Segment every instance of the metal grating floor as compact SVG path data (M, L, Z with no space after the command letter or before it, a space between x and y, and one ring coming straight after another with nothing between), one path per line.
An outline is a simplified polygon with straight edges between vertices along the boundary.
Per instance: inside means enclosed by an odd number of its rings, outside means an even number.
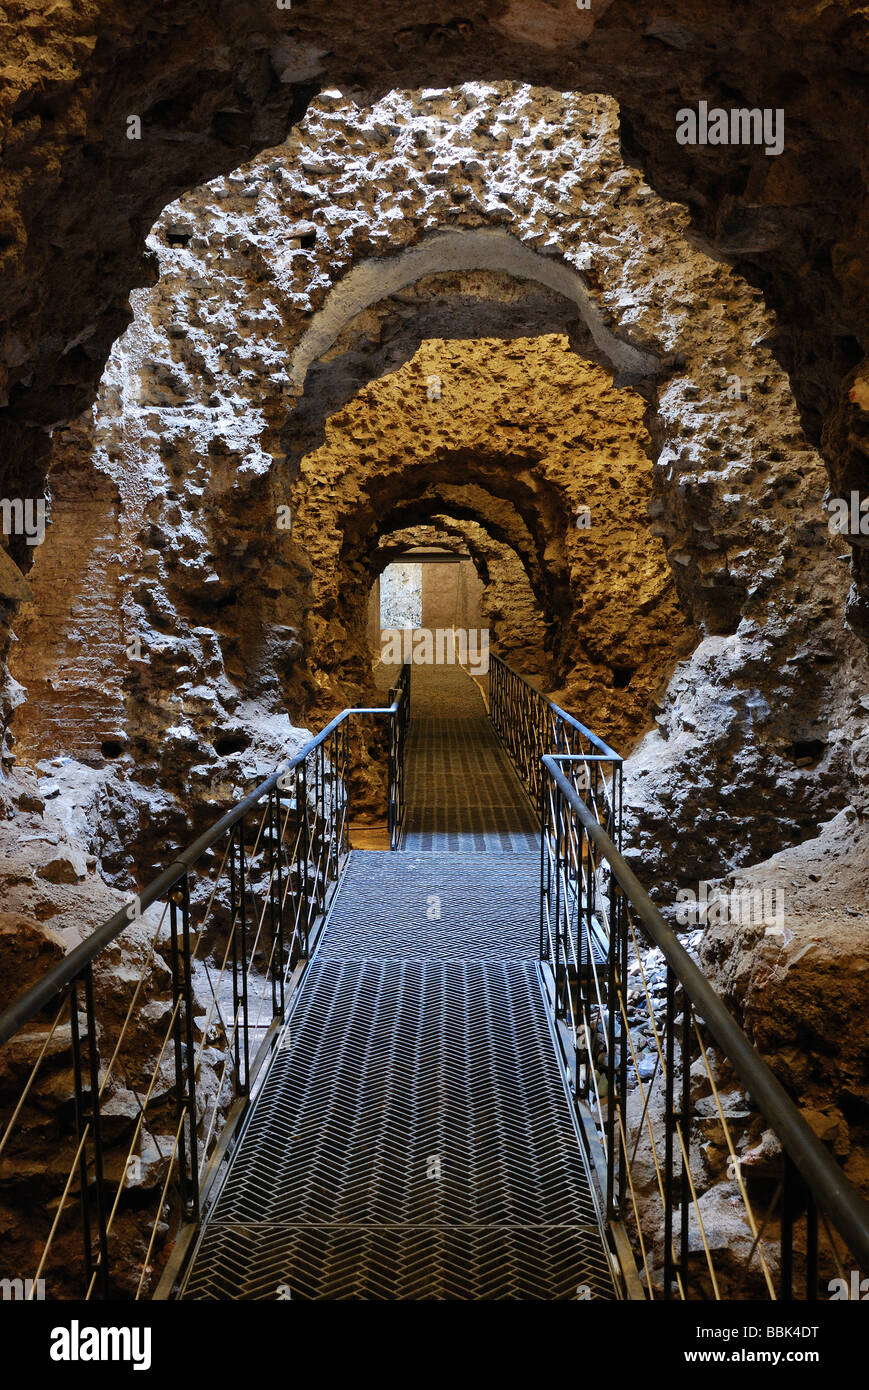
M539 957L539 854L386 853L354 851L318 949L318 959L402 958L408 960L495 960Z
M595 1202L550 1034L535 964L527 961L480 962L316 961L309 972L285 1040L255 1106L187 1278L185 1298L273 1299L287 1296L317 1299L568 1299L616 1296Z
M539 852L539 827L535 811L486 713L482 697L473 680L458 666L414 668L412 690L412 718L407 751L407 811L402 847L414 852Z
M587 1164L550 1028L538 972L540 833L529 803L465 673L424 669L414 673L412 734L408 749L408 811L403 853L354 851L281 1041L197 1246L181 1293L185 1299L566 1300L619 1297Z

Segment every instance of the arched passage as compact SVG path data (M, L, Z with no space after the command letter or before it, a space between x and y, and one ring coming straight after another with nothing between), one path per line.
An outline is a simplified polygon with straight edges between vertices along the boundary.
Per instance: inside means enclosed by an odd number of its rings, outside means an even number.
M446 620L467 624L478 622L488 632L488 646L525 674L547 680L552 669L551 637L546 616L519 555L511 546L497 539L479 520L435 513L426 521L382 534L373 561L376 571L402 557L411 561L427 548L436 547L454 555L467 554L470 558L454 567L455 609L461 616L455 620L449 612ZM479 612L466 619L465 585L459 585L469 564L474 568L480 589ZM369 600L369 635L374 646L382 646L374 601ZM375 600L380 597L376 586L371 590ZM392 524L398 524L397 516L393 515Z
M443 232L495 230L581 277L590 301L611 337L655 356L658 373L642 384L654 459L650 508L653 536L661 539L682 609L704 640L662 696L628 796L637 816L636 834L662 873L685 854L743 856L804 835L838 802L839 779L853 779L847 723L833 713L844 693L804 665L819 632L845 672L850 639L836 620L848 585L825 539L824 468L802 434L790 387L772 352L777 325L754 289L690 240L685 210L661 200L622 155L617 108L611 100L502 83L434 93L396 92L368 107L324 95L285 144L166 208L149 241L161 271L155 288L134 296L135 325L118 344L106 371L95 422L86 420L72 447L89 452L118 492L102 550L130 557L118 579L123 622L105 643L107 674L89 713L97 750L117 728L119 703L136 735L137 766L176 796L191 766L209 767L214 726L232 729L245 702L300 714L321 699L301 619L310 590L304 559L275 521L290 504L298 462L317 442L317 404L307 422L289 370L293 355L339 283L363 262L392 259ZM829 728L824 777L802 778L803 793L782 798L772 789L803 777L786 755L819 722ZM79 670L65 638L24 614L22 633L43 646L49 692L59 667L75 690ZM697 809L695 841L672 835L666 801L674 782ZM38 596L56 583L54 554L69 554L62 526L47 541L32 578ZM32 753L43 739L44 713L23 705L12 721ZM723 780L726 813L698 786L698 741L712 781ZM731 775L733 726L754 749ZM417 304L390 297L408 316L405 355L422 287L433 275L414 282ZM757 689L771 665L783 673L772 703ZM576 317L576 346L596 353L588 326ZM143 664L125 656L131 634L144 642ZM739 830L759 800L769 813L750 817L750 849ZM84 641L100 621L85 611L78 622ZM356 315L377 329L380 300ZM544 285L552 303L576 305ZM324 357L343 349L340 333Z
M309 643L318 679L326 686L366 667L365 609L378 547L393 529L419 524L443 513L477 523L520 558L541 609L551 651L550 686L570 691L607 735L629 742L643 732L661 676L693 644L659 539L650 534L646 510L651 496L651 467L644 424L645 402L629 389L617 390L605 370L576 357L563 337L426 343L408 365L372 384L327 423L325 443L303 460L293 491L293 540L310 570ZM440 383L440 397L431 400L427 384L434 374ZM618 688L613 681L616 668L632 677Z
M357 264L334 286L294 352L290 367L291 389L301 393L310 365L328 351L348 323L371 305L430 275L461 271L484 271L505 273L514 278L542 284L575 306L597 349L608 359L616 373L639 379L655 374L661 365L656 355L615 336L588 292L582 276L570 263L541 254L501 226L430 232L415 245L385 259L372 258Z

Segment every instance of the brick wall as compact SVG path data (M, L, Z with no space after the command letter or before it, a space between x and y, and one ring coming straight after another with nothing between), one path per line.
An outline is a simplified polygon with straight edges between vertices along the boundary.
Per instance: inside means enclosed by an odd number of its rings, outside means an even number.
M14 629L18 642L13 645L10 665L14 676L28 691L26 703L17 710L11 724L18 760L30 763L64 753L92 762L101 760L100 747L123 729L121 683L127 666L120 608L120 497L114 480L100 470L92 454L90 418L84 417L53 440L53 463L49 479L50 505L45 540L38 549L28 578L35 599L21 608Z

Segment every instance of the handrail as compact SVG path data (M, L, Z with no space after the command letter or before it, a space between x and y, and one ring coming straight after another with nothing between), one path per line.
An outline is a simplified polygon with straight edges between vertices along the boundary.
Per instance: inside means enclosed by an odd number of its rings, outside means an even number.
M397 715L401 701L399 697L389 706L346 708L298 751L287 763L283 763L245 797L201 835L137 895L137 905L140 913L158 900L229 830L293 771L305 762L345 720L354 715ZM86 966L130 924L129 907L124 906L48 971L45 975L0 1014L0 1046L2 1046L80 974Z
M388 717L387 815L392 849L397 847L404 819L404 762L410 715L410 667L403 666L389 694L389 705L347 707L172 860L155 878L9 1006L0 1017L0 1046L22 1042L10 1070L17 1094L5 1089L0 1110L0 1153L5 1180L16 1181L18 1155L26 1153L54 1057L70 1058L74 1107L59 1125L60 1152L69 1165L56 1181L58 1201L41 1211L17 1258L38 1261L31 1288L47 1274L64 1297L80 1277L83 1298L110 1297L125 1281L115 1273L115 1252L127 1238L116 1223L127 1186L154 1192L153 1172L143 1173L145 1135L166 1132L175 1141L160 1149L159 1201L144 1232L147 1242L134 1297L140 1298L160 1265L166 1236L159 1231L169 1184L180 1202L181 1235L163 1275L185 1257L216 1177L249 1107L255 1087L286 1023L288 1003L304 971L315 932L324 920L350 850L351 715ZM118 990L95 967L96 958L153 905L160 908L137 941L144 949L140 971ZM135 1096L139 1117L114 1129L107 1140L106 1107L117 1091ZM76 1207L81 1231L81 1258L77 1265L55 1239L73 1220ZM157 1020L139 1010L154 998L166 1003ZM100 1017L107 990L120 1013ZM199 951L203 941L213 949L211 959ZM49 1003L48 1018L34 1021ZM20 1090L16 1069L24 1067Z
M692 1001L697 1012L740 1077L761 1113L765 1116L812 1193L865 1268L869 1268L869 1203L856 1191L830 1153L819 1140L762 1057L753 1046L699 968L693 962L616 847L561 771L556 757L546 755L542 760L547 773L607 862L616 880Z
M621 756L597 735L580 721L553 701L529 681L527 677L494 653L490 656L490 664L495 663L527 686L558 715L561 720L574 728L596 746L603 758L621 762Z
M541 817L544 809L544 777L540 759L547 754L571 755L576 763L576 789L587 792L589 803L620 846L621 842L623 759L607 743L575 717L551 700L518 671L493 654L490 666L489 714L494 727Z

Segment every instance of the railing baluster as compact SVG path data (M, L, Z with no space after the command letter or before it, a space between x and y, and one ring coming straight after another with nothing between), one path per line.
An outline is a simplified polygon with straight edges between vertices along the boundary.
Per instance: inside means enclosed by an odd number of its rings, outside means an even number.
M555 948L554 971L556 997L556 1017L563 1017L565 1013L564 1002L564 982L562 977L561 948L563 931L562 922L562 879L564 828L564 802L559 794L556 800L556 824L557 832L555 850L555 900L553 917L555 929Z
M91 1283L93 1264L93 1255L90 1213L87 1142L83 1140L86 1126L83 1073L79 1019L78 980L74 978L69 987L71 1043L73 1066L75 1130L79 1156L80 1211L84 1261L83 1296L87 1295Z
M317 751L317 819L315 831L316 835L316 852L315 861L316 875L315 886L317 897L317 912L321 914L325 906L325 887L324 850L326 843L326 798L325 775L325 745L321 744Z
M232 1043L236 1092L239 1096L243 1094L243 1086L241 1074L241 1045L238 1024L240 1001L238 968L239 960L237 927L238 903L238 874L236 862L237 838L237 826L233 826L230 835L228 860L230 875L230 936L233 998Z
M610 936L607 963L606 1006L607 1012L607 1027L606 1031L608 1096L607 1115L607 1210L610 1221L618 1218L621 1182L617 1184L616 1177L623 1167L618 1161L620 1142L619 1120L622 1114L620 1090L621 1062L626 1060L626 1056L618 1057L617 1048L620 1040L622 1054L626 1054L626 1038L617 1032L619 963L620 959L617 894L612 893L610 900ZM588 852L591 857L592 846L589 841Z
M618 1016L620 1036L618 1089L616 1102L618 1106L621 1129L627 1135L627 1085L629 1060L627 1008L628 956L629 949L628 902L620 884L612 875L610 881L616 900L616 928L619 947L619 961L620 991L624 1004L624 1017L620 1008ZM628 1193L627 1157L619 1172L618 1204L620 1213L624 1210Z
M297 767L295 792L297 807L297 844L296 871L301 897L299 920L299 953L302 959L306 959L308 954L311 919L311 889L309 881L309 869L311 850L309 825L307 767L304 762Z
M680 1248L679 1263L684 1288L688 1288L689 1254L689 1229L691 1201L689 1168L691 1135L690 1058L692 1010L690 1000L683 986L680 992L682 1011L681 1070L681 1100L678 1118L682 1137L680 1148L681 1159L680 1180Z
M277 783L269 797L269 843L270 925L272 944L272 1006L273 1018L279 1017L283 1019L285 1010L284 987L284 932L283 909L280 783Z
M170 927L173 989L176 1114L179 1137L179 1185L187 1219L199 1223L199 1166L196 1097L196 1056L194 1034L194 1008L190 930L189 880L186 874L170 893ZM181 919L180 934L178 924L179 912Z
M818 1228L818 1212L816 1203L812 1194L807 1191L806 1196L806 1265L805 1296L807 1300L815 1302L818 1298L819 1259Z
M183 1030L182 1003L184 991L178 925L178 907L180 903L179 889L175 888L170 892L169 909L171 962L174 1019L173 1026L173 1042L175 1081L176 1119L179 1135L179 1180L182 1204L187 1214L190 1205L185 1138L183 1124L184 1109L183 1054Z
M247 892L248 880L245 845L245 821L243 817L237 823L239 856L239 926L241 978L241 1004L243 1024L244 1083L243 1094L248 1096L250 1087L249 1048L248 956L247 917Z
M99 1274L98 1281L103 1298L108 1298L109 1288L108 1239L106 1221L106 1194L104 1185L98 1045L93 983L93 966L90 962L83 973L91 1097L90 1123L94 1154L95 1198L99 1257Z
M222 1025L225 1055L219 1082L233 1074L236 1098L248 1098L268 1048L250 1049L261 1025L251 975L264 962L255 987L264 1002L271 989L273 1025L285 1017L288 968L307 957L319 914L325 911L349 847L351 715L385 714L389 719L391 824L397 842L404 812L404 755L410 708L410 665L404 667L396 687L394 708L343 711L285 767L281 767L216 822L138 894L97 929L0 1014L0 1045L5 1046L50 1004L60 1009L0 1142L5 1146L13 1125L25 1124L25 1103L52 1036L69 1011L75 1142L62 1196L36 1265L35 1278L41 1281L56 1236L65 1237L64 1216L80 1224L82 1295L108 1297L111 1289L110 1242L116 1216L128 1215L105 1153L101 1090L118 1081L125 1043L143 1020L135 1014L136 1001L151 1002L160 982L146 980L153 958L162 956L161 933L166 929L173 1003L153 1074L140 1090L136 1077L119 1077L146 1107L174 1109L176 1137L166 1181L174 1184L188 1225L195 1224L236 1131L215 1137L223 1117L217 1092L198 1113L197 1064L211 1038L214 1015ZM162 905L150 948L118 1036L106 1034L96 1016L94 962L143 912ZM209 921L192 928L190 872L198 865L209 893L206 917L228 878L229 920L217 954L218 974L215 982L208 960L202 963L213 994L201 1040L196 1037L192 966ZM150 1256L160 1248L163 1192L141 1264L137 1297L148 1291L154 1268ZM155 1084L159 1065L174 1058L174 1086L169 1096ZM126 1183L142 1124L155 1122L143 1114L127 1154L121 1184ZM260 823L248 842L246 829L255 806ZM227 1019L227 970L232 978L232 1019ZM292 939L288 941L285 900L290 902ZM230 1107L233 1128L246 1107ZM267 1025L265 1036L273 1044L279 1030ZM294 788L294 805L281 797L288 787ZM178 1240L179 1262L191 1246ZM78 1198L78 1216L66 1210ZM107 1055L102 1078L100 1045Z
M664 1299L672 1299L674 1277L673 1256L674 1139L675 1113L675 1012L676 976L668 964L666 971L665 1050L665 1110L663 1197L664 1239Z
M797 1205L797 1175L790 1157L785 1153L784 1158L783 1180L781 1204L781 1237L780 1298L785 1301L793 1300L793 1231Z

